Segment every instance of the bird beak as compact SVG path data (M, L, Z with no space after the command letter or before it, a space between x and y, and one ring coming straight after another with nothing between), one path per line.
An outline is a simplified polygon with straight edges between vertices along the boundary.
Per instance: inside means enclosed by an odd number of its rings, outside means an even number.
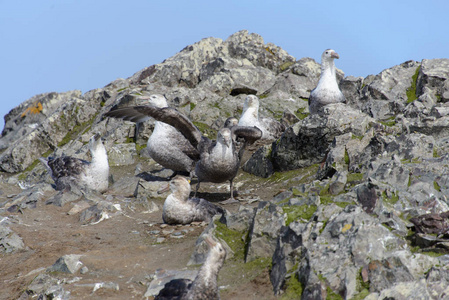
M228 139L224 139L224 141L227 147L230 147L232 142L232 140Z
M169 182L165 187L160 188L157 192L158 194L162 194L169 191L170 187L170 186Z
M339 54L335 52L334 51L331 55L332 59L333 58L339 59Z
M212 248L213 247L218 243L216 242L209 236L208 235L205 239L206 243Z

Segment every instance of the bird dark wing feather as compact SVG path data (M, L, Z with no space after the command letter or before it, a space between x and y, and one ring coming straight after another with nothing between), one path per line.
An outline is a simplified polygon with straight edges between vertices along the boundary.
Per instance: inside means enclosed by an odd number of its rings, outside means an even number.
M67 156L55 158L49 158L47 164L50 169L51 169L52 173L52 177L57 178L68 176L72 176L81 174L84 170L86 165L90 165L90 162L80 159Z
M313 100L314 101L315 101L314 97L315 97L314 93L316 89L315 87L311 92L308 100L308 106L309 104L309 107Z
M135 107L122 107L124 108L120 108L113 110L112 110L106 113L105 116L110 117L119 118L124 120L131 121L137 123L145 121L151 118L147 115L135 109Z
M183 295L185 295L188 291L192 284L192 281L188 279L174 279L167 283L166 283L164 287L154 299L155 300L172 300L181 299Z
M279 138L286 128L285 125L278 121L274 119L270 118L263 118L262 121L266 124L266 128L270 133L270 134L276 138Z
M200 197L199 202L200 206L201 204L202 209L204 209L210 217L211 218L216 215L218 214L223 215L225 214L225 210L219 206L216 205L204 199L201 199ZM194 199L198 199L198 198L194 198Z
M244 138L247 143L250 144L254 143L254 142L262 137L262 131L258 128L254 126L255 127L245 126L233 126L231 129L233 136L235 136L238 138Z
M146 119L144 118L152 117L157 120L168 124L174 127L183 134L190 143L196 148L200 142L202 135L198 128L186 117L174 108L168 107L161 108L154 106L135 106L133 107L116 109L104 114L108 117L120 118L131 121L138 122Z

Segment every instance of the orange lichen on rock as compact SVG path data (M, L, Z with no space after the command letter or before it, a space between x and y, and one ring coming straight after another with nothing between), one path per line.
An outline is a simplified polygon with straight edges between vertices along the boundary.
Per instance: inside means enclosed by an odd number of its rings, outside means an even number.
M43 106L42 106L41 102L37 101L39 102L32 103L34 104L32 106L27 108L21 115L21 117L25 117L28 113L34 114L38 114L39 113L43 110Z

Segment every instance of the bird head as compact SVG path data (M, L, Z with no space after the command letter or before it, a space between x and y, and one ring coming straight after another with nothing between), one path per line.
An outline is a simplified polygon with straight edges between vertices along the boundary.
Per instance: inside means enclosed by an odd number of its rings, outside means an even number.
M181 193L185 195L189 195L191 190L190 184L189 181L185 177L177 175L170 181L169 186L170 189L173 194L176 194Z
M162 95L158 94L153 94L149 96L141 96L140 99L148 100L149 104L160 108L166 107L168 106L166 98Z
M207 235L205 239L205 242L209 245L210 249L209 255L212 255L215 260L220 261L224 261L226 257L226 250L221 243L215 240L211 235Z
M101 135L97 132L90 138L89 143L89 149L93 150L97 148L98 146L102 145L101 139Z
M230 147L232 143L232 133L230 129L228 128L224 128L220 129L217 135L217 141L222 144L227 145L225 146Z
M258 110L259 106L259 100L257 96L255 95L248 95L245 99L244 106L244 110L245 110L250 107L254 108Z
M224 127L227 128L231 128L237 125L238 125L238 119L235 117L231 117L227 118L224 124Z
M328 60L339 59L339 54L332 49L326 49L323 53L321 59L324 60Z

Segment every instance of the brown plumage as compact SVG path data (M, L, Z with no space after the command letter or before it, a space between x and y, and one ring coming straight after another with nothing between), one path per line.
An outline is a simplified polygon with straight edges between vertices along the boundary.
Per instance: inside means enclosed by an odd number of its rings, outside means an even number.
M164 203L162 217L164 222L168 224L189 224L196 221L204 221L209 222L213 216L219 214L224 215L225 211L220 207L201 198L191 198L189 197L191 190L189 182L186 178L178 175L172 179L169 185L172 193L167 197Z
M38 159L46 166L55 182L55 188L58 190L63 190L70 189L70 185L73 183L81 187L85 187L102 192L106 191L108 187L109 167L106 149L105 148L101 141L100 135L97 132L89 141L89 147L92 157L92 162L68 156L64 156L55 158L49 157L48 159L42 158Z
M220 299L217 281L218 274L226 258L226 251L224 247L211 236L207 236L205 239L210 248L208 255L205 262L201 267L196 277L193 282L187 279L178 279L168 282L155 298L155 300L173 300L177 299L182 300L209 300Z
M218 132L216 141L213 141L208 138L203 136L199 129L185 116L173 108L167 107L162 108L154 106L137 106L129 108L122 108L111 111L105 114L106 116L120 118L133 121L140 121L151 116L158 121L168 124L176 128L190 143L198 152L199 156L196 160L195 172L198 178L197 192L200 184L202 181L218 183L230 181L231 196L229 200L234 201L233 194L233 180L238 171L239 165L239 156L235 149L234 137L238 136L252 142L258 139L262 136L262 131L255 127L239 126L234 126L230 128L223 128ZM165 151L163 148L157 151Z

